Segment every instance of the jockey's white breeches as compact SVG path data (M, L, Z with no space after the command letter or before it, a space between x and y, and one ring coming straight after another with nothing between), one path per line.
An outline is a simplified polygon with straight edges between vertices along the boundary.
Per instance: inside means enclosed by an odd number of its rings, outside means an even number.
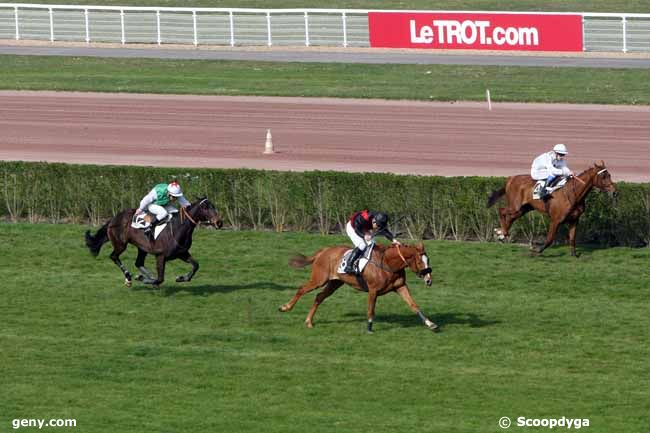
M364 239L357 234L352 226L351 222L346 223L346 232L352 242L359 250L364 251L368 244Z
M157 220L160 221L166 218L169 214L178 212L174 206L170 204L163 206L158 205L154 204L150 204L147 208L147 211L155 215Z

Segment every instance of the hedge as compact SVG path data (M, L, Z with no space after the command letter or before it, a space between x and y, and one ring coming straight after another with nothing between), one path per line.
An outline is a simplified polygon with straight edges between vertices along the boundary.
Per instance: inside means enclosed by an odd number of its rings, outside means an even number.
M27 220L31 222L86 222L97 225L122 209L136 206L155 183L178 180L188 198L208 196L220 212L226 227L236 230L243 229L331 233L342 231L349 215L356 210L366 208L382 210L391 215L393 230L403 233L401 237L491 241L493 228L498 226L497 206L486 208L488 194L503 185L504 178L416 176L379 173L305 172L284 172L241 169L195 169L121 166L104 166L14 162L0 162L0 188L3 204L0 208L0 218L11 221ZM606 245L646 246L650 241L650 184L621 183L617 184L620 194L616 203L606 195L593 192L588 196L586 213L582 216L578 230L579 242ZM532 242L544 236L549 221L534 211L514 224L512 235L516 241Z

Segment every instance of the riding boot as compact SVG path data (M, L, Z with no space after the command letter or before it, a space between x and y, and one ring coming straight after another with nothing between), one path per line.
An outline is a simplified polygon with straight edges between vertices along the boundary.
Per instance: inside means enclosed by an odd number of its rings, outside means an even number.
M352 251L349 256L346 264L345 273L354 273L354 264L357 260L363 253L363 251L356 247L352 250Z
M548 184L549 184L548 180L545 180L541 187L540 192L540 199L544 199L549 195Z

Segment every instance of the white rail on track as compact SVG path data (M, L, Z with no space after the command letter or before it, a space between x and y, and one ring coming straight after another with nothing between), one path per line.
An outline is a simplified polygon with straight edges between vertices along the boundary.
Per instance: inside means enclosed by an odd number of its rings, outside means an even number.
M17 3L0 3L0 39L65 41L121 43L214 45L237 46L302 46L369 47L368 10L348 9L276 9L131 7L27 4ZM583 51L650 52L650 14L577 13L583 16ZM396 12L441 12L437 11L391 11ZM490 12L517 14L519 12ZM444 11L466 13L469 11Z

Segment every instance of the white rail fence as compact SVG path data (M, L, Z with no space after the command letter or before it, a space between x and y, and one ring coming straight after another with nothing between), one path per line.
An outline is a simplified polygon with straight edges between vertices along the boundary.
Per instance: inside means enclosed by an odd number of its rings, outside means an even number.
M234 46L316 46L369 47L367 10L305 9L178 8L124 7L0 3L0 39L66 41L120 43L217 45ZM595 51L650 52L650 14L591 14L583 13L583 51Z

